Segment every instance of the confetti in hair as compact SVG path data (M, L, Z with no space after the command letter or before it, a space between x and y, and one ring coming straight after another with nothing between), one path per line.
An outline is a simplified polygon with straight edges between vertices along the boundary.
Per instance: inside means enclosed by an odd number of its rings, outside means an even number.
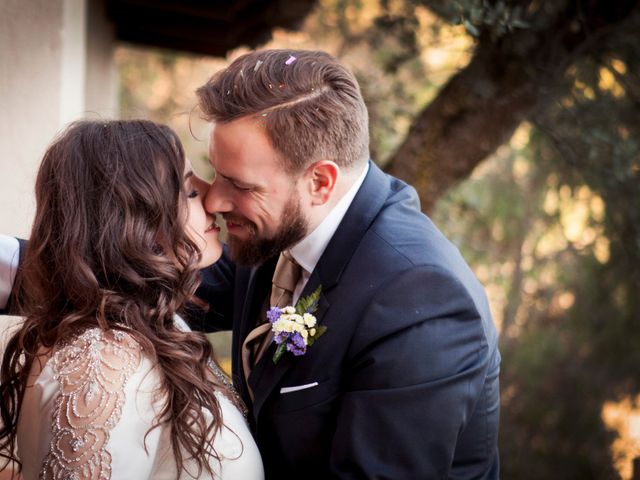
M288 59L285 61L285 65L290 65L296 61L298 59L295 56L291 55L290 55Z
M256 72L260 67L263 63L263 61L259 60L258 59L254 67L254 72Z

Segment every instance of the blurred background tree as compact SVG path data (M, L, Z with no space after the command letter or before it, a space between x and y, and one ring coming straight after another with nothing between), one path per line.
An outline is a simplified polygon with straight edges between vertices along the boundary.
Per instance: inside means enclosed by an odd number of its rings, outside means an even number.
M640 13L637 1L572 0L454 0L320 0L298 33L275 30L267 48L319 48L334 53L357 74L370 111L372 157L390 172L416 186L425 209L463 253L486 287L501 335L503 357L501 451L503 479L586 479L631 478L631 459L640 455L640 139ZM189 56L175 52L122 48L118 53L123 111L130 116L144 115L170 124L180 132L192 161L207 176L206 126L194 111L196 87L245 50L239 47L224 60Z

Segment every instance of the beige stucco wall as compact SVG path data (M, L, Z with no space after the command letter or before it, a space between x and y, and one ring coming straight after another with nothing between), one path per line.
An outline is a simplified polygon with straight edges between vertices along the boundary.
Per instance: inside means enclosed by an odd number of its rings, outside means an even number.
M112 29L104 13L104 2L91 0L0 0L0 233L28 236L34 210L33 184L38 165L47 146L58 132L69 122L82 117L99 115L111 117L116 116L116 78L113 62L114 37Z
M107 19L106 0L90 0L87 5L86 67L85 104L86 116L93 118L97 116L108 118L117 118L119 114L117 90L118 91L117 71L114 60L115 38L114 25Z

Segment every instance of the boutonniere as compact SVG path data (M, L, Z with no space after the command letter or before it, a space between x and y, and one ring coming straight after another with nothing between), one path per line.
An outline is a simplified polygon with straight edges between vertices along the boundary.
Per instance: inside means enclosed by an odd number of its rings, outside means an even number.
M288 351L297 356L304 355L309 347L327 330L327 326L318 326L316 317L312 314L317 310L321 289L321 285L311 295L299 299L295 306L277 307L271 307L267 313L267 319L271 324L275 342L278 346L273 357L273 361L276 365L284 353Z

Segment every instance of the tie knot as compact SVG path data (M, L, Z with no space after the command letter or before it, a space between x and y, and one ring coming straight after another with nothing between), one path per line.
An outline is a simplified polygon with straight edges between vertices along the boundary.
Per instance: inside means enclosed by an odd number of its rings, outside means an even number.
M274 285L290 292L293 292L301 274L301 266L287 253L282 252L280 256L275 269L272 282Z
M290 302L296 286L301 276L302 270L301 266L287 253L281 253L276 266L273 277L272 299L271 306L284 306L283 302ZM285 291L286 293L283 298Z

